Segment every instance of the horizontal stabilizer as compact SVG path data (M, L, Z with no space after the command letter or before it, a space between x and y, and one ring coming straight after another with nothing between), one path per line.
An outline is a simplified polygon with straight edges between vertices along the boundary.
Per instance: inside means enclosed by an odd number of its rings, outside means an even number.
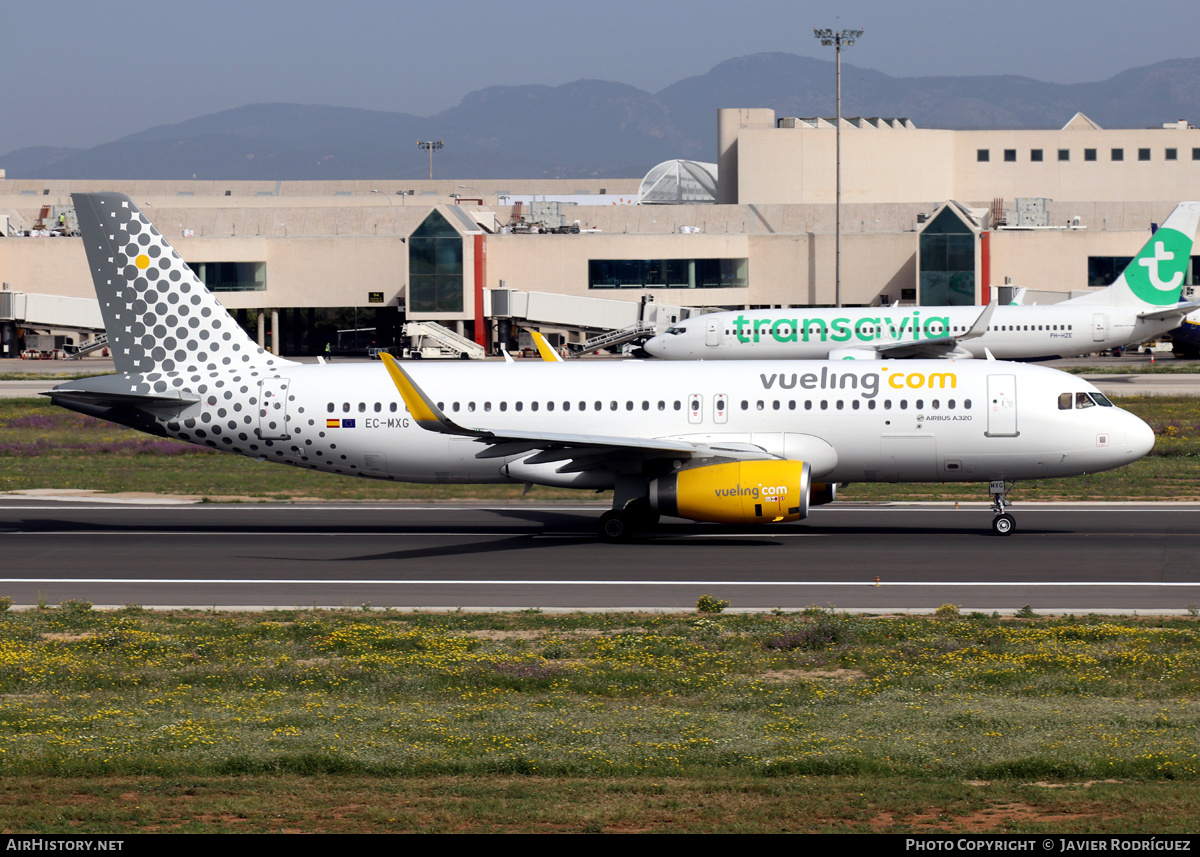
M1185 315L1200 307L1200 302L1192 301L1193 302L1183 303L1170 307L1154 311L1140 313L1137 318L1149 320L1165 318L1178 314Z
M39 394L51 398L52 402L69 407L69 403L80 404L92 408L106 408L129 407L163 417L175 416L187 407L200 403L199 397L177 393L156 395L125 393L66 388L61 387Z

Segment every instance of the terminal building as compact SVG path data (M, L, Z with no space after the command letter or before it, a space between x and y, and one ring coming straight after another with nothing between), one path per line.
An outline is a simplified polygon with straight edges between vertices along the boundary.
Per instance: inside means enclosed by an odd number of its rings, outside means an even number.
M523 326L555 331L574 344L607 331L660 329L683 315L715 309L831 305L835 304L835 123L825 118L778 117L768 109L725 109L717 115L718 164L668 161L641 177L585 183L578 180L302 182L0 180L0 357L20 356L25 333L65 333L87 339L87 326L74 311L52 318L67 303L30 297L94 299L83 246L73 233L70 193L116 190L128 194L250 332L279 354L301 355L407 345L406 324L434 323L494 351L501 343L514 349ZM842 119L841 302L847 305L988 303L1005 284L1029 289L1026 301L1049 302L1109 283L1180 200L1200 199L1200 131L1183 121L1147 129L1104 129L1078 114L1057 130L960 131L917 128L903 118ZM1186 282L1200 286L1195 256ZM47 307L43 317L30 317L29 305Z

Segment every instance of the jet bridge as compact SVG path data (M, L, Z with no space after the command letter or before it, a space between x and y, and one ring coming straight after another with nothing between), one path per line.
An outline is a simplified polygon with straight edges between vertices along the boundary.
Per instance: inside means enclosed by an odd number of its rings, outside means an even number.
M0 357L20 357L16 345L16 327L31 328L41 331L67 331L91 334L97 331L104 331L105 325L96 299L16 292L5 289L0 292L0 339L4 340Z
M656 304L650 297L639 302L505 289L486 289L485 294L485 312L489 317L531 329L551 328L569 331L578 335L581 341L567 344L575 355L651 337L679 320L716 310L708 308Z

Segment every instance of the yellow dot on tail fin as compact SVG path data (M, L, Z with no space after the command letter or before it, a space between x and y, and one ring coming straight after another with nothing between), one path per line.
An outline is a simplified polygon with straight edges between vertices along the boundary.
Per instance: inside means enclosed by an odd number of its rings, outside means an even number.
M135 258L134 262L137 268L144 270L149 267L150 261L148 256L144 254L140 254Z

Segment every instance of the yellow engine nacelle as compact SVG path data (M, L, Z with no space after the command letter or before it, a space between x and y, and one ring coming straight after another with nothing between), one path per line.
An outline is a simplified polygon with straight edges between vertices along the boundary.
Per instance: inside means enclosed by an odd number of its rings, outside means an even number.
M796 521L807 517L810 491L810 467L806 462L785 460L735 462L690 468L654 480L650 485L649 499L653 510L658 514L716 523L762 523Z

